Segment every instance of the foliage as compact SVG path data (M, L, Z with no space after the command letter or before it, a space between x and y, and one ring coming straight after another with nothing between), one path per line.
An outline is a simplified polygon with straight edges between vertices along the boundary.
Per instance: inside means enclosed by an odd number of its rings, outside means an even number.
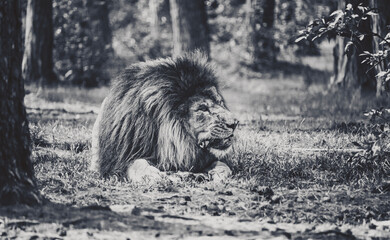
M379 50L378 52L374 53L372 53L365 51L360 55L366 58L362 61L362 63L366 63L370 65L372 69L373 68L377 66L381 69L380 70L376 76L378 78L384 79L383 83L382 83L385 87L386 90L390 90L390 32L383 38L379 36L378 36L381 40L379 44L383 47L383 50Z
M318 0L316 4L312 4L312 1L303 0L301 1L297 1L279 0L279 5L276 9L275 20L275 29L276 27L275 38L278 46L283 49L287 48L291 48L296 54L301 55L319 55L319 50L317 45L309 41L301 42L298 44L294 44L294 39L290 36L295 36L297 31L305 27L308 21L313 20L317 16L321 16L328 13L333 6L333 1L328 1L322 2Z
M340 36L349 39L345 47L345 54L349 54L354 47L363 52L359 55L363 58L362 64L367 64L370 66L367 72L379 66L379 71L376 77L385 79L382 83L379 80L377 84L383 84L389 90L390 76L390 33L383 37L374 32L362 32L360 26L364 21L368 21L369 17L377 15L378 9L371 8L361 3L354 8L352 4L347 4L345 10L338 10L334 12L327 17L316 20L312 22L302 31L300 36L295 40L298 42L304 39L312 41L325 37L332 38L336 36ZM372 123L366 140L360 143L354 142L355 145L363 150L350 158L351 169L355 171L353 174L357 176L359 171L371 171L372 176L382 176L390 173L390 110L383 108L381 109L373 109L364 115L369 116ZM382 46L382 50L378 50L378 52L371 53L367 51L362 51L361 46L361 42L368 37L375 37L380 41L379 45Z
M277 60L287 60L296 59L297 56L310 55L319 55L319 50L315 43L303 42L295 45L293 37L298 30L305 26L307 21L323 14L329 13L334 1L318 1L314 4L308 0L297 1L277 0L275 3L274 25L273 30L266 34L271 34L270 38L273 39L278 53ZM210 0L206 2L208 9L209 23L212 48L224 49L225 51L216 53L217 54L225 53L226 50L234 55L234 60L240 60L239 64L250 62L250 49L248 49L249 22L248 15L248 6L245 0ZM212 58L218 58L218 56Z
M372 16L377 15L378 9L371 8L360 3L355 9L352 4L347 4L345 10L337 10L328 16L323 18L312 21L304 30L300 31L300 36L294 41L299 42L305 39L312 41L326 37L329 39L339 36L349 39L345 47L345 53L349 54L353 48L358 48L362 53L359 55L365 59L361 63L366 63L371 66L368 71L377 66L380 66L387 61L390 60L390 33L383 37L374 32L362 32L360 26ZM371 53L367 51L362 51L361 47L361 43L365 38L374 36L378 38L383 49L375 53ZM390 64L388 63L385 68L380 70L376 77L385 79L385 86L388 87L390 79Z
M296 42L306 39L312 41L325 36L329 38L335 37L336 35L348 38L350 38L350 43L347 44L346 51L354 44L359 46L359 40L363 40L363 39L368 33L363 33L359 31L359 26L361 22L367 20L368 16L375 14L374 10L360 4L357 9L353 9L352 4L347 4L345 11L341 10L336 10L329 16L312 21L306 28L300 32L300 36L296 40Z
M160 31L158 40L151 35L152 20L151 11L149 7L149 0L134 0L130 2L125 0L113 1L110 17L113 34L113 44L118 56L131 62L143 61L160 57L170 56L172 45L172 33L169 9L169 0L158 0L158 14Z
M54 44L54 51L53 55L56 68L62 80L69 83L90 87L96 86L102 83L107 83L108 77L104 68L106 61L109 57L111 52L111 40L109 36L109 42L102 39L101 29L103 28L100 23L101 19L97 19L91 14L92 8L101 7L100 1L95 4L88 5L90 1L77 0L73 1L63 0L58 1L53 1L53 6ZM111 32L104 32L105 35L111 36ZM105 17L101 16L102 20Z
M390 171L390 109L383 109L376 110L374 109L364 114L368 117L370 117L370 122L373 123L369 125L369 133L367 136L366 140L361 143L353 142L356 146L363 150L363 151L356 154L350 158L351 169L360 169L366 171L372 171L373 175L377 177L389 175L388 174Z

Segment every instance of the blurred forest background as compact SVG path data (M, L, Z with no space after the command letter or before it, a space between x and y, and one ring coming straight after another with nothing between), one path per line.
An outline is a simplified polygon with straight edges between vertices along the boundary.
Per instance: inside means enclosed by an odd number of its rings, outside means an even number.
M325 61L309 67L302 66L302 57L319 55L321 41L315 42L303 41L297 44L295 40L299 30L304 29L309 22L324 15L328 15L338 7L338 0L300 0L296 1L280 0L217 0L195 1L173 0L85 0L31 1L23 0L22 8L23 14L23 28L26 33L24 41L25 52L23 62L23 71L26 83L36 83L40 85L55 84L68 84L87 87L95 87L104 85L124 67L135 62L181 54L182 52L199 48L206 52L214 62L233 73L244 74L248 69L263 72L285 72L306 73L307 77L311 76L318 81L329 81L333 63ZM325 42L329 53L336 42L332 39ZM39 67L33 66L39 63Z
M202 1L168 0L115 0L99 1L87 0L32 1L22 0L24 41L23 73L26 83L36 83L42 86L50 84L67 84L88 87L95 87L108 84L110 79L126 66L135 62L163 57L179 55L186 51L201 49L225 72L236 75L240 78L250 71L265 73L299 74L303 76L305 82L309 84L313 82L321 83L344 90L363 90L368 93L375 92L377 96L382 96L387 84L374 76L383 71L380 76L385 79L388 75L387 69L388 57L380 38L385 38L389 21L389 7L385 0L300 0L296 1L280 0L208 0ZM360 64L367 56L361 57L364 52L379 53L383 55L369 55L375 59L369 64ZM302 36L302 29L307 29L305 38L312 41L295 41L298 36ZM337 12L345 9L349 4L351 7L342 18ZM311 58L322 55L326 57L320 58Z

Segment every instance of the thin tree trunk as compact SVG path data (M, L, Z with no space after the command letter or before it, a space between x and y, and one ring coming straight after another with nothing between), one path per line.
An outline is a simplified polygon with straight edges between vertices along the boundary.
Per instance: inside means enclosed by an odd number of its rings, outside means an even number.
M21 26L19 1L0 1L0 101L0 205L4 205L20 203L26 203L30 204L39 202L39 197L35 189L33 169L30 159L30 143L28 125L25 109L23 102L24 94L24 89L21 74Z
M186 52L196 50L194 49L199 49L209 56L209 37L207 19L206 8L203 0L170 0L170 10L172 22L173 40L173 55L176 56L180 55Z
M159 10L160 0L150 0L149 3L150 12L151 16L151 33L154 40L157 41L160 39L160 27L159 14Z
M275 45L274 34L274 22L275 4L275 0L247 0L249 27L249 39L248 49L251 56L251 64L253 68L259 70L264 67L270 66L276 62L277 49Z
M102 0L96 1L98 0L88 0L86 5L90 19L90 27L94 32L94 36L97 36L99 41L103 43L102 51L106 46L107 48L111 47L112 38L112 34L109 21L109 8L108 1Z
M372 31L380 36L385 37L388 32L386 25L390 25L390 5L388 0L370 0L370 6L379 10L379 15L372 17L371 26ZM376 95L377 97L381 96L384 92L383 79L381 78L377 78L376 87ZM373 52L375 53L381 50L384 51L383 46L379 44L382 40L374 36L373 47ZM376 66L376 73L377 73L386 69L389 63L386 59L383 63Z
M81 51L83 51L79 71L81 76L80 76L75 79L75 83L81 84L86 87L95 87L102 83L106 84L109 78L107 75L106 66L107 60L112 52L112 34L109 19L109 1L101 0L84 0L85 5L88 15L86 27L83 31L88 34L79 36L85 39L83 43L84 47Z
M52 0L28 0L26 18L25 41L25 48L22 65L23 75L26 82L36 83L41 86L57 82L56 76L53 70L53 39Z

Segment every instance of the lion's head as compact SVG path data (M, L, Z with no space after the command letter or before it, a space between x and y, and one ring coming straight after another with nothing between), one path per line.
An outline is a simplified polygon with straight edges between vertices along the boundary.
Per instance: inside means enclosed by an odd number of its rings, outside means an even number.
M201 53L194 53L173 59L163 59L141 63L133 65L117 78L103 105L97 135L97 164L103 177L109 174L120 174L125 172L131 161L141 158L149 160L162 170L202 171L213 162L227 157L232 149L233 134L237 122L226 107L224 100L219 92L216 77L206 58Z
M232 150L233 133L238 123L231 113L226 107L223 99L214 86L209 88L204 89L201 95L196 95L189 98L187 105L189 109L187 118L189 126L189 131L193 136L198 144L198 146L204 150L209 152L219 159L227 155Z

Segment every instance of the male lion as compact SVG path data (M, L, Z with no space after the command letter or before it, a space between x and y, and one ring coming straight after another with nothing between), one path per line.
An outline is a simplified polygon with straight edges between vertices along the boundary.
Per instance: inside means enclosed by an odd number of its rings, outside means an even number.
M157 179L163 175L161 171L179 171L206 172L217 178L224 178L231 174L229 167L223 162L232 150L233 133L238 123L226 107L223 99L218 90L217 80L213 71L202 54L197 52L182 57L162 59L135 64L126 69L113 83L112 88L102 104L101 110L94 125L92 137L92 155L91 168L99 172L104 177L114 174L125 177L135 182Z

